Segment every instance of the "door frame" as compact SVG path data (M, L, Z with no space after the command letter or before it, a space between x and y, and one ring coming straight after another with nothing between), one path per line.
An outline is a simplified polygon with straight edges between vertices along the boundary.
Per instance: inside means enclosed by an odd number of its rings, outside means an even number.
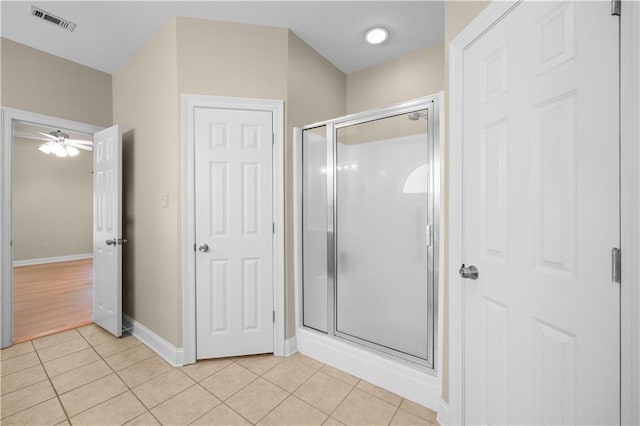
M620 77L621 97L620 119L621 183L620 194L621 210L621 249L623 256L621 295L621 424L637 424L640 419L640 320L638 316L640 305L640 291L638 284L640 276L640 177L637 168L640 151L637 145L640 138L640 127L636 121L640 111L640 84L637 79L640 72L640 4L623 0L620 25L621 61ZM497 0L488 5L449 45L450 116L449 161L449 266L448 270L449 300L449 410L447 419L449 424L464 424L464 309L463 286L457 270L463 259L462 220L462 166L463 82L464 50L520 3Z
M12 345L13 339L13 257L11 239L12 241L12 196L13 190L12 186L13 144L13 123L18 121L53 127L58 127L73 131L93 134L103 129L102 127L37 113L6 107L0 107L0 163L2 167L2 183L0 190L0 308L2 312L0 318L0 347L6 347Z
M278 100L208 96L204 95L182 94L182 231L183 334L184 364L196 363L196 297L195 214L195 108L228 109L271 112L273 119L272 125L274 136L273 161L273 216L275 224L273 247L273 309L275 313L273 344L274 356L283 356L285 352L285 302L284 199L284 101Z

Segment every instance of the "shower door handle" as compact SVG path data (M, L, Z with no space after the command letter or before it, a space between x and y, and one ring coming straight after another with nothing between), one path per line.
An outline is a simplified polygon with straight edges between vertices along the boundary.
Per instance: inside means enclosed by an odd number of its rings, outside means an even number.
M465 264L462 264L459 270L460 277L467 279L477 280L479 275L479 270L473 265L466 267L465 268Z

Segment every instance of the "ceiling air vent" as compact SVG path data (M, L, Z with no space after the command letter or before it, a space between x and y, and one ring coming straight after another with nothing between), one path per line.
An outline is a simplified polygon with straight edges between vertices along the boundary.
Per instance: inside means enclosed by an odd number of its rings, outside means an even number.
M77 25L69 21L56 16L50 13L31 5L30 10L30 15L34 16L41 19L54 24L61 28L71 32L75 29L76 26Z

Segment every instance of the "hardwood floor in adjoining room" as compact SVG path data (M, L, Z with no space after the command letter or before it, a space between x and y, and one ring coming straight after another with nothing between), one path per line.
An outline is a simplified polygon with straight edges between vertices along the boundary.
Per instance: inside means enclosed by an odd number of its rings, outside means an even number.
M13 300L13 314L14 342L17 343L87 324L92 322L92 305L93 263L92 259L14 267Z

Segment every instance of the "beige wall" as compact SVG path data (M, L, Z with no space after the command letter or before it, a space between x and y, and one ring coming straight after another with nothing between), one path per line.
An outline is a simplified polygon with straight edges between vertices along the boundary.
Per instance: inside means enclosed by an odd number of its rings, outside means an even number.
M1 56L0 65L2 106L14 108L105 127L112 125L112 80L111 75L49 54L6 39L1 38Z
M449 87L448 83L449 77L448 51L450 42L488 5L490 1L445 1L445 54L444 59L445 105L448 109L448 101ZM449 343L448 282L448 225L447 221L449 196L448 178L446 176L443 182L445 198L445 204L441 214L442 220L444 240L443 248L444 252L444 268L443 272L444 290L443 300L444 298L443 315L444 319L443 330L444 337L443 348L443 371L442 396L445 401L449 402L449 365L448 361ZM448 176L448 154L449 150L448 127L448 116L445 112L445 119L442 125L445 130L444 157L445 168L444 173Z
M178 123L179 103L177 84L177 53L176 24L175 19L161 30L152 40L113 75L113 120L121 126L123 133L123 167L124 211L123 224L128 243L124 248L123 308L126 313L177 347L182 347L181 302L181 272L180 191L180 139ZM168 208L160 208L160 197L163 192L168 193L169 201Z
M289 31L288 46L287 111L287 122L285 161L286 166L285 177L286 265L286 338L295 335L295 300L294 296L293 227L293 142L292 137L293 127L298 127L344 115L346 103L346 77L343 73L294 34Z
M294 335L292 183L292 127L344 115L349 107L367 109L434 93L442 89L442 46L423 50L359 73L351 81L341 72L292 33L283 29L178 17L113 76L114 121L122 124L125 132L125 182L127 235L130 241L125 251L125 290L125 312L176 346L182 346L182 316L180 250L181 239L180 224L180 132L181 120L179 95L183 93L220 96L284 99L286 108L286 236L286 336ZM159 194L167 191L170 201L168 209L159 209Z
M434 94L444 89L443 72L444 51L442 43L434 46L419 50L376 66L348 75L347 80L346 112L349 114L386 106L419 97Z
M315 52L298 46L292 48L292 62L289 62L289 31L282 29L178 17L165 28L113 76L114 120L122 125L124 131L125 191L126 232L130 242L125 248L124 311L176 346L182 348L182 305L180 204L181 196L181 126L180 93L287 100L287 83L299 84L302 79L303 61L309 61L328 69L328 63L323 63ZM324 114L338 104L337 115L344 112L344 95L335 102L314 103L311 107L304 97L295 97L296 89L289 89L293 104L298 105L298 121ZM338 88L316 93L318 99L329 98L339 90L344 94L344 76L337 71ZM289 297L287 330L293 333L293 299ZM159 200L161 192L169 193L169 208L161 210ZM294 281L287 279L287 294L291 296ZM291 247L287 246L288 257L292 257ZM316 71L316 77L321 76L325 71Z
M78 156L63 158L44 154L37 149L42 142L30 139L16 138L14 142L13 157L13 261L91 253L93 249L92 244L92 156L90 152L81 151Z
M284 100L286 95L286 81L287 29L187 18L177 18L178 62L178 93L191 94L274 99Z

